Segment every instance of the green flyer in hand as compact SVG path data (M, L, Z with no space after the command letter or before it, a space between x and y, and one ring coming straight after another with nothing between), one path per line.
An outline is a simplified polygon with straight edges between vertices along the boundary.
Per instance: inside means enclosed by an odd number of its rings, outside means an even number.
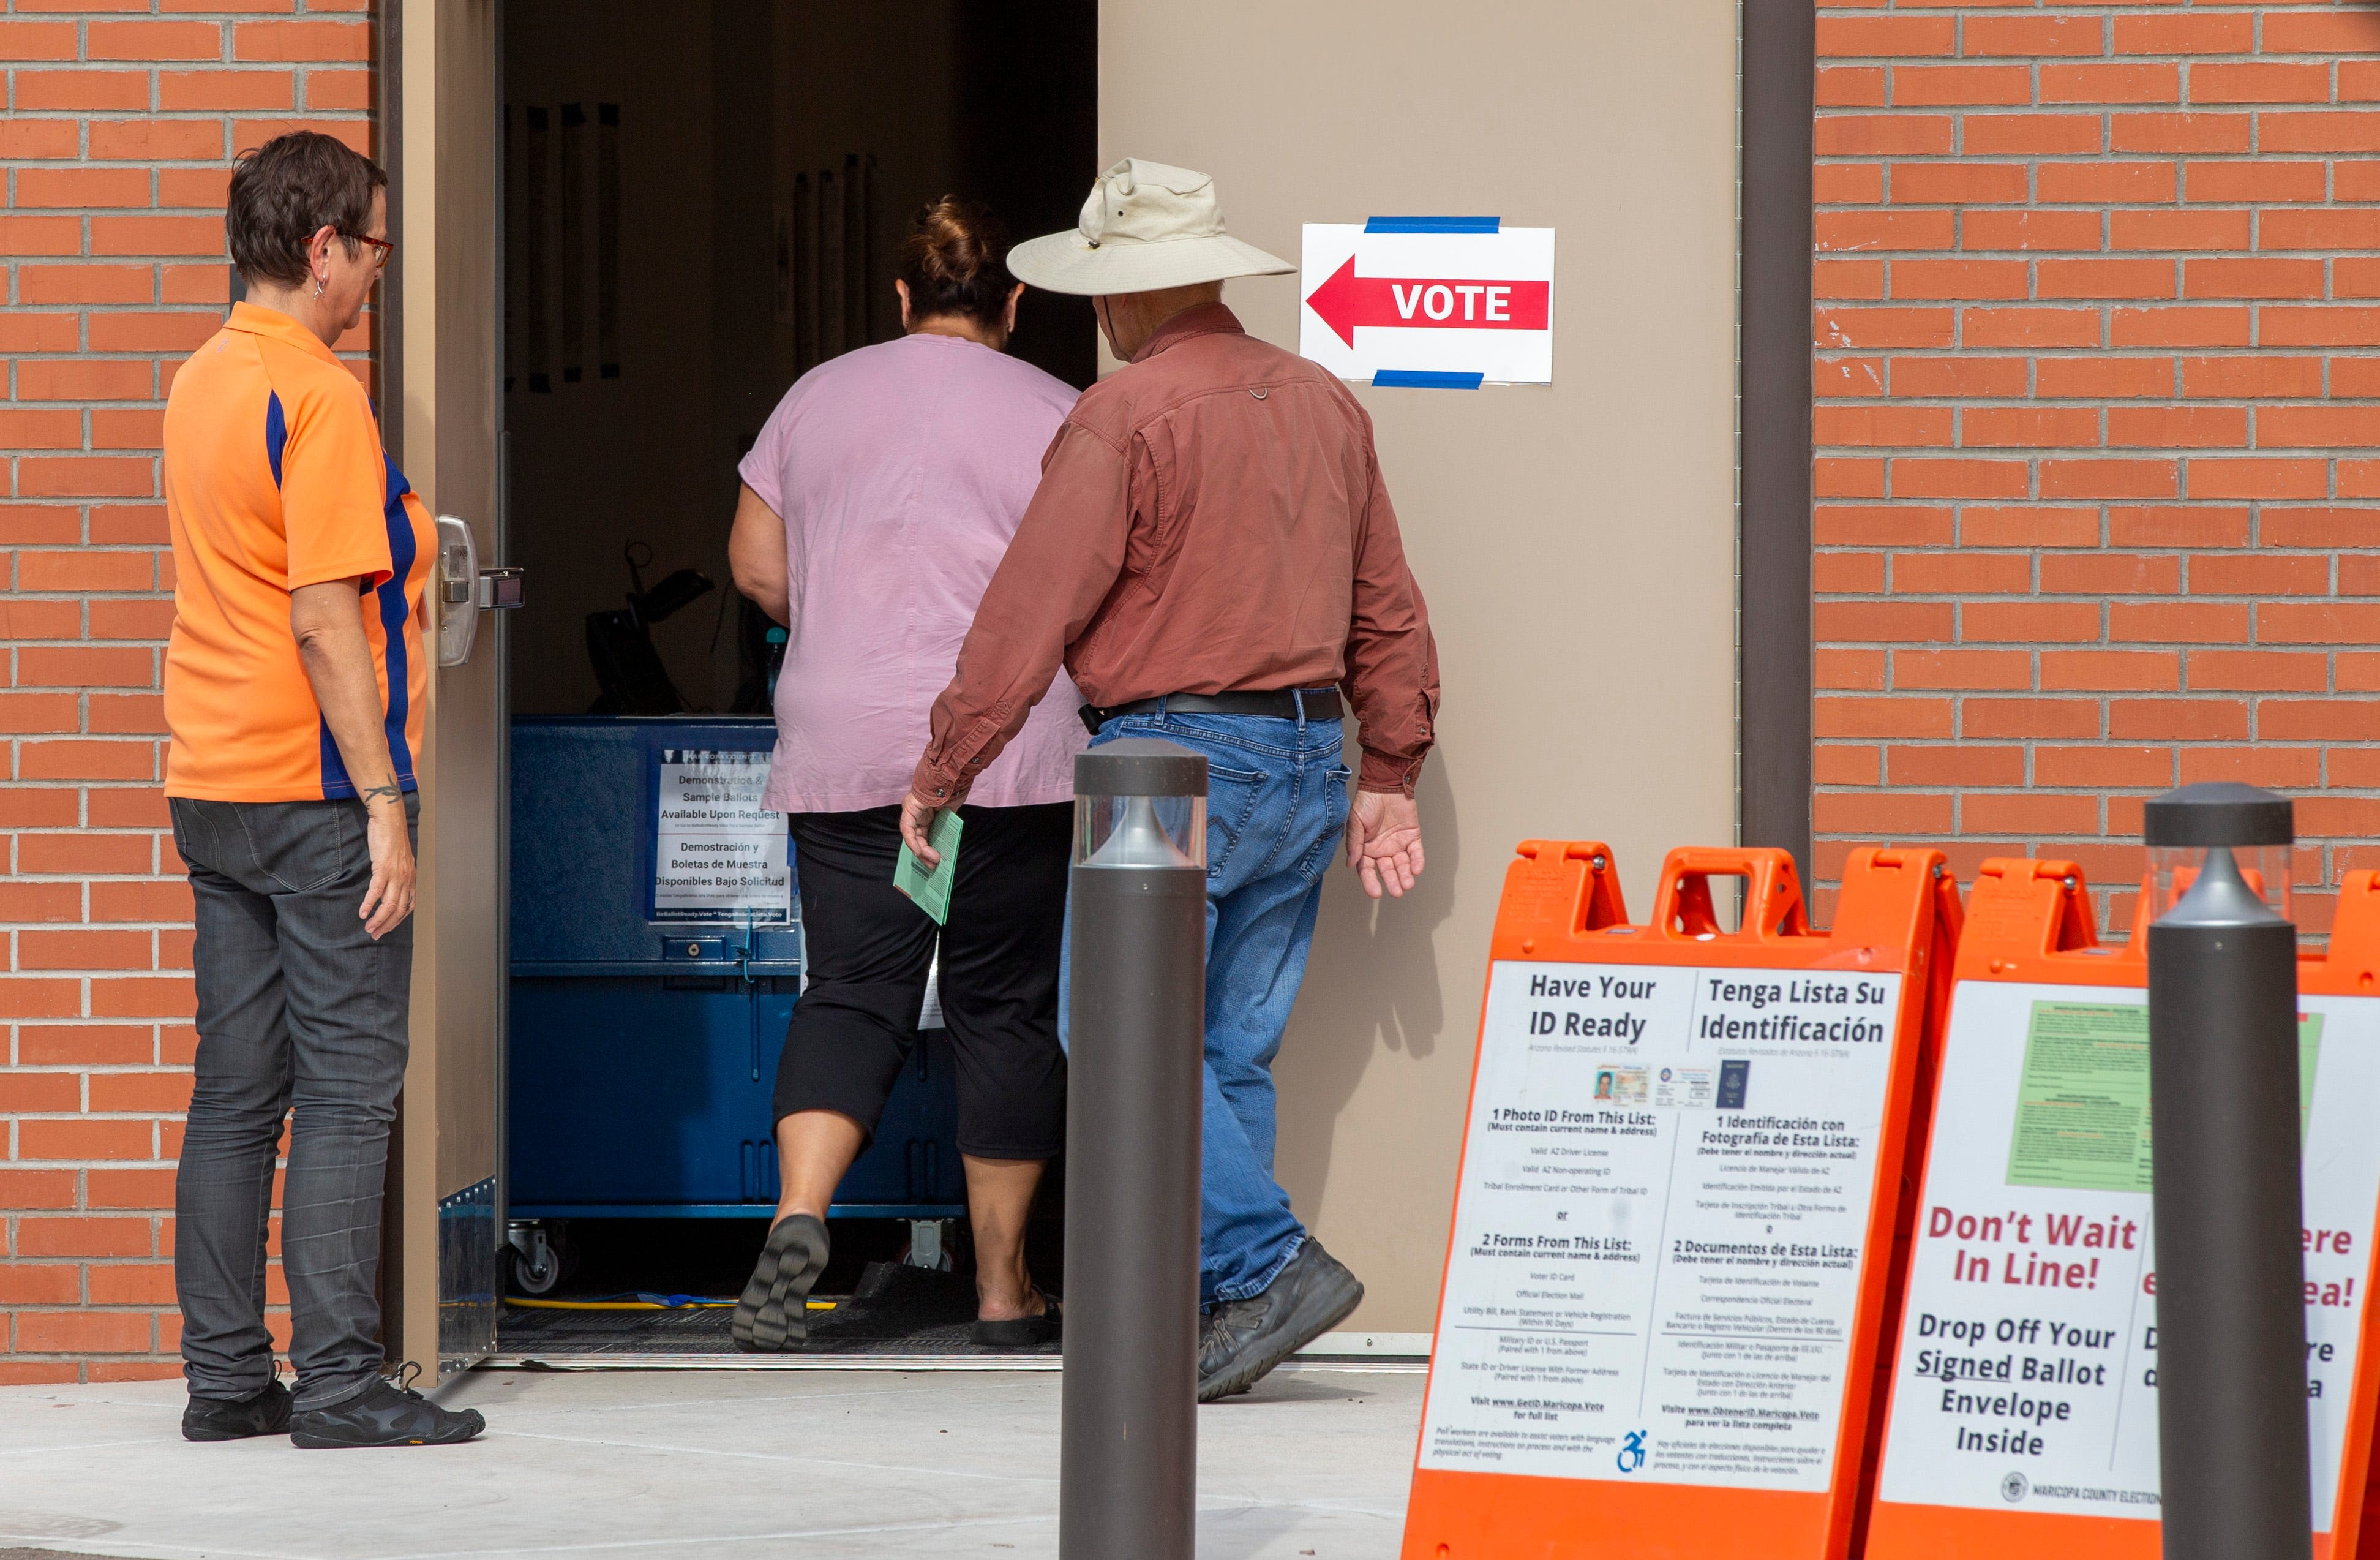
M895 887L917 904L937 925L946 924L963 823L957 810L944 810L936 812L927 833L930 845L940 857L940 865L929 872L905 841L901 848L893 879Z

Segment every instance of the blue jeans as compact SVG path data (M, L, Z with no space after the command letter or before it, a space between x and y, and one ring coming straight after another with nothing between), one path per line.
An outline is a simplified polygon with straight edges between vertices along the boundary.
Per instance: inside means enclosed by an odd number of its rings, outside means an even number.
M1296 1254L1306 1235L1273 1176L1277 1104L1271 1069L1305 971L1320 900L1322 881L1348 821L1350 773L1342 762L1340 724L1244 715L1184 713L1125 716L1104 724L1091 747L1129 736L1161 737L1208 758L1207 967L1202 1156L1201 1302L1208 1307L1260 1294Z

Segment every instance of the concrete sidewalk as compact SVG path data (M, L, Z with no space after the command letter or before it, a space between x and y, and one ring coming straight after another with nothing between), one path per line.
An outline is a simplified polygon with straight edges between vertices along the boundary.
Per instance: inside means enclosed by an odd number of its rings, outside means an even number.
M1055 1373L732 1372L477 1372L447 1395L488 1413L492 1432L473 1446L383 1452L300 1452L282 1439L197 1446L179 1439L180 1383L0 1389L0 1551L14 1546L154 1560L756 1560L761 1556L978 1556L997 1560L1055 1555L1060 1379ZM1306 1370L1276 1373L1249 1395L1200 1409L1199 1560L1389 1560L1398 1546L1424 1378L1421 1374Z

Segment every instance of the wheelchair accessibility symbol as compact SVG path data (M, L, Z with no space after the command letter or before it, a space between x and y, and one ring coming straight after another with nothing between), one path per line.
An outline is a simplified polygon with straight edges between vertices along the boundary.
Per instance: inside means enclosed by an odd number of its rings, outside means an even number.
M1641 1430L1626 1432L1615 1461L1620 1471L1624 1474L1632 1474L1640 1469L1646 1460L1647 1454L1645 1448L1646 1432Z

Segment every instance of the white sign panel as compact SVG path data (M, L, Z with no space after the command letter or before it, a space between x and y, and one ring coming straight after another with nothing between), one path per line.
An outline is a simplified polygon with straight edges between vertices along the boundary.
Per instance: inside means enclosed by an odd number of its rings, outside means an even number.
M762 805L771 755L766 750L663 750L659 766L654 861L654 920L785 924L791 918L791 890L785 816Z
M1305 225L1303 241L1300 353L1345 379L1388 384L1550 384L1552 379L1554 228L1510 228L1483 218L1463 229L1463 219L1377 219L1366 225Z
M1935 1120L1899 1350L1879 1494L1887 1502L2155 1520L2160 1507L2145 992L2137 989L1966 981L1957 988L1937 1098L1954 1103ZM2380 1001L2301 994L2300 1050L2304 1129L2303 1232L2313 1507L2317 1530L2329 1530L2349 1412L2380 1164Z
M1830 1485L1900 1004L1900 975L1500 961L1491 977L1419 1463L1425 1469L1818 1493Z

